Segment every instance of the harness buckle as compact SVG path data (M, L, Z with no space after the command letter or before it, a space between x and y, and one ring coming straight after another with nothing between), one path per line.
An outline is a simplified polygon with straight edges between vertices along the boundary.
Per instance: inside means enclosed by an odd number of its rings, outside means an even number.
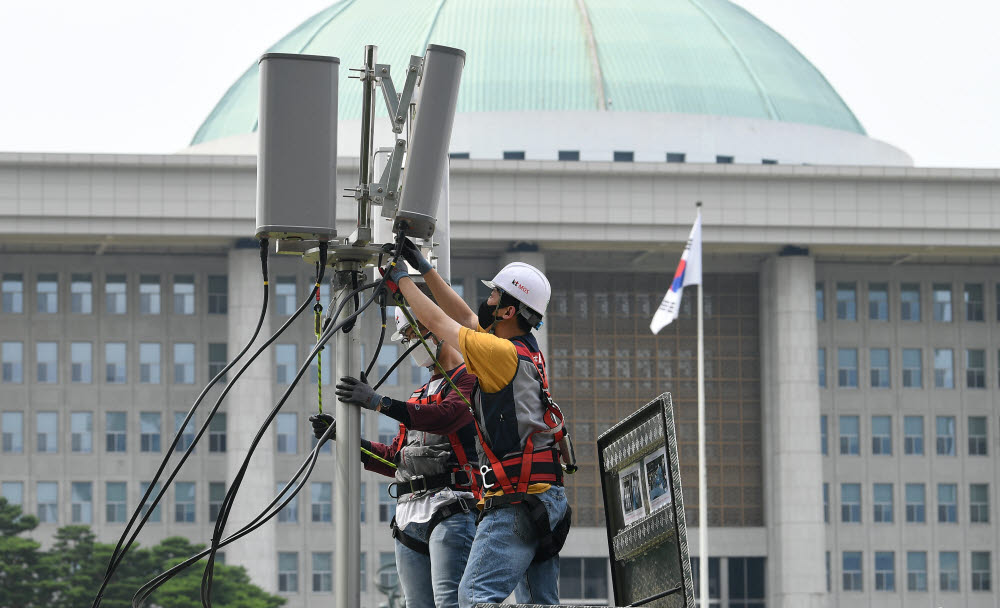
M487 474L492 473L492 469L486 463L480 467L480 473L483 480L482 489L487 490L495 486L495 483L489 483L487 480Z
M394 482L388 485L387 489L387 493L390 498L397 499L399 498L398 489L399 484ZM393 493L394 489L396 492L395 496Z
M424 494L428 491L427 481L425 476L419 476L409 480L409 484L411 493L415 496L420 496ZM423 486L422 488L415 487L414 484L415 481L419 481Z

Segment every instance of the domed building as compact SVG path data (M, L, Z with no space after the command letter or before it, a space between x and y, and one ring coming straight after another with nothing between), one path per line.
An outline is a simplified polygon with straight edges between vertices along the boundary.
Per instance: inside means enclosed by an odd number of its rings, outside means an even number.
M344 0L313 16L267 51L340 56L338 186L357 183L360 88L347 77L369 43L396 69L432 42L467 51L451 149L449 201L452 283L474 307L485 296L481 282L507 261L524 260L546 271L554 290L540 335L555 399L567 414L581 470L566 480L575 524L562 554L561 595L568 603L609 604L612 592L595 438L661 392L672 393L692 562L708 567L713 606L954 605L993 606L997 576L997 438L1000 432L1000 173L994 170L917 168L904 151L872 138L822 74L778 34L734 3L723 0L505 0ZM255 62L228 90L181 153L169 155L0 154L2 495L43 519L35 536L45 543L62 524L88 523L102 542L115 542L178 429L186 443L206 419L204 410L182 429L183 416L202 388L249 339L260 314L261 279L255 227L258 72ZM293 324L235 385L207 433L138 539L145 544L176 534L206 543L222 498L251 440L315 341L312 319ZM287 598L289 608L329 605L333 600L333 455L324 453L303 493L269 524L224 550L226 561L245 565L256 583ZM227 531L249 521L291 477L313 445L307 419L320 405L313 371L293 390L252 459ZM703 203L708 505L698 505L694 297L688 292L678 320L654 336L648 324L672 277L699 202ZM374 608L384 601L373 578L392 583L393 542L387 528L394 506L384 478L362 476L362 607ZM314 284L313 268L295 256L270 256L270 308L260 334L276 332ZM385 392L402 399L422 380L421 370L405 363L387 377ZM364 437L386 442L398 431L385 417L366 416ZM337 200L338 234L355 229L353 199ZM696 526L700 507L708 510L710 555L703 561ZM387 340L374 366L381 376L402 352ZM370 358L379 333L365 320L358 330ZM332 377L329 356L322 363L324 385ZM376 133L377 145L391 141L387 129Z

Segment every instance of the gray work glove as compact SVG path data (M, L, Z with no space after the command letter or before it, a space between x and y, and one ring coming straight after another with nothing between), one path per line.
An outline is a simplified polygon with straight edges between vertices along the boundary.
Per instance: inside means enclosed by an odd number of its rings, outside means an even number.
M333 416L325 413L320 413L312 416L308 419L312 425L314 435L317 439L321 439L329 426L333 426L334 430L328 439L335 440L336 438L336 423Z
M382 396L377 393L365 382L350 376L341 377L339 382L336 386L336 392L339 401L346 403L354 404L370 410L375 410L382 400Z
M404 238L402 244L400 254L403 259L412 267L418 270L419 274L423 275L430 271L432 267L428 260L422 254L419 248L414 244L412 240L408 238Z

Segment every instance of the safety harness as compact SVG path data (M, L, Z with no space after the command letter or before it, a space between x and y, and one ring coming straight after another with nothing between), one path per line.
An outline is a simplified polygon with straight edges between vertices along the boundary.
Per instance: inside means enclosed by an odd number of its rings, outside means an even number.
M389 485L389 495L397 499L408 494L413 494L418 497L436 492L445 488L472 493L476 499L471 502L463 498L438 509L433 513L428 523L427 537L429 538L435 527L444 520L459 513L468 513L480 496L479 486L474 467L470 462L457 432L446 435L459 466L448 472L432 475L420 475L403 482L395 482ZM418 408L424 405L436 405L441 403L459 378L466 373L466 367L464 363L447 374L447 379L443 381L440 390L433 394L428 394L429 382L414 392L408 401ZM390 523L393 538L412 550L426 555L430 552L426 543L406 534L398 528L395 516ZM407 428L400 424L400 433L396 438L398 454L406 440Z

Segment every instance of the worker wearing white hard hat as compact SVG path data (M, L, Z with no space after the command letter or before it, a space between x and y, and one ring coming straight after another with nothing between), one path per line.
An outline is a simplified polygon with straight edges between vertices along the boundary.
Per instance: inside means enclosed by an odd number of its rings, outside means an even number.
M516 262L503 267L491 281L483 281L493 292L474 312L431 266L412 242L404 239L400 255L420 272L438 304L419 291L401 264L391 269L388 276L408 301L418 321L446 342L457 345L469 369L479 379L472 403L480 440L481 483L484 498L480 503L480 522L459 591L460 606L470 608L478 603L500 603L514 591L518 603L558 604L558 555L570 526L569 508L563 488L559 446L565 435L562 413L549 396L544 358L531 331L540 327L552 289L543 272L528 264Z

